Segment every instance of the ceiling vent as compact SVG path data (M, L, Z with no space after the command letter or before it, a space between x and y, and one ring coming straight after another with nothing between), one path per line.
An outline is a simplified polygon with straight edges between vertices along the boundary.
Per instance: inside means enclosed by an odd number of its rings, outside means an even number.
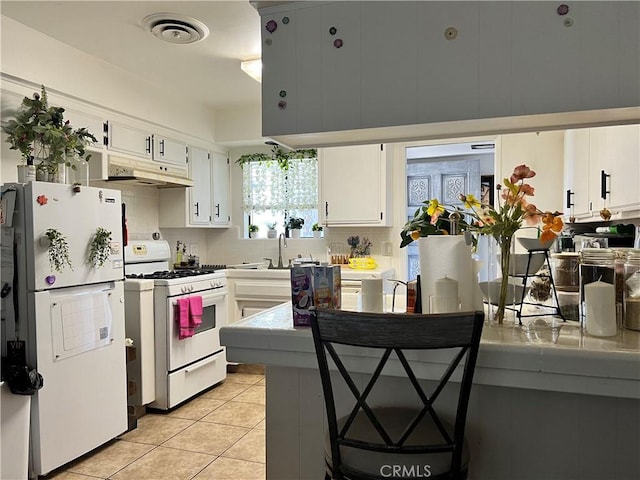
M206 38L209 34L209 30L205 24L193 18L178 14L172 13L160 13L150 15L144 18L142 22L143 27L157 37L166 42L177 44L186 44L198 42Z

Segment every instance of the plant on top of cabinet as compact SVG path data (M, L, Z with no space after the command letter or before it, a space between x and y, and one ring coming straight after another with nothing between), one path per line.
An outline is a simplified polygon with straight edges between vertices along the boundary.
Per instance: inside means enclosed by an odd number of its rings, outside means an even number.
M249 162L270 162L275 161L284 170L288 170L289 166L289 161L292 159L315 158L317 155L317 150L313 149L285 150L278 145L274 145L271 154L260 153L246 154L241 156L235 163L242 167L245 164Z
M85 128L73 129L69 121L65 121L63 114L65 109L61 107L52 107L48 105L47 93L43 84L40 94L34 93L32 98L24 97L21 106L14 119L9 120L3 131L8 135L7 140L11 145L11 149L20 151L23 161L29 165L33 164L34 157L41 160L37 166L38 170L51 176L57 175L60 165L66 165L75 170L76 166L71 159L80 159L88 161L91 155L86 154L86 147L98 139Z

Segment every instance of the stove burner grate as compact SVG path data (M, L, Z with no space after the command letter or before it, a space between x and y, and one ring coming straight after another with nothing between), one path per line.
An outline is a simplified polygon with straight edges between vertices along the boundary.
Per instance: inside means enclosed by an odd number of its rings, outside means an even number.
M226 265L203 265L195 269L183 269L168 271L170 270L162 271L157 271L152 273L138 274L127 274L125 278L134 279L175 279L198 276L213 273L218 270L226 268Z

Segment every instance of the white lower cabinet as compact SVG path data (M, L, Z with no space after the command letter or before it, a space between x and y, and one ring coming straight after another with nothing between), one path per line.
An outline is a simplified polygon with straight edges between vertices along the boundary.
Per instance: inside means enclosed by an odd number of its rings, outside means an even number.
M376 144L372 145L322 148L318 150L319 168L319 201L321 222L327 226L390 226L392 221L391 214L391 153L385 144Z
M189 153L190 176L195 184L189 188L173 188L161 189L159 193L159 228L209 227L224 228L230 226L230 213L229 202L230 182L228 158L226 154L210 151L199 147L189 146Z
M278 278L248 279L238 279L231 281L228 285L229 291L231 292L229 305L232 310L231 314L234 321L262 311L272 307L291 300L291 287L288 275L283 279L280 273ZM290 273L287 269L286 274Z
M259 270L253 269L228 269L227 274L227 284L229 293L228 302L228 318L233 322L291 300L290 269ZM383 283L384 292L389 298L393 288L393 283L387 280L392 279L395 272L393 268L370 270L354 270L344 267L341 272L342 294L342 309L355 309L357 305L357 295L361 288L361 282L363 278L383 278Z

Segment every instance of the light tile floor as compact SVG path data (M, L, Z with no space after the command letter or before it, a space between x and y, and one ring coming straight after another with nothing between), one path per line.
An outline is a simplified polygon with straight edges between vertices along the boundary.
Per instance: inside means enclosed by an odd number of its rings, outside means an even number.
M225 381L169 413L148 413L139 419L137 428L124 434L106 445L64 466L42 478L48 480L161 480L165 479L182 480L240 480L265 479L265 378L259 367L245 370L256 373L229 373Z

